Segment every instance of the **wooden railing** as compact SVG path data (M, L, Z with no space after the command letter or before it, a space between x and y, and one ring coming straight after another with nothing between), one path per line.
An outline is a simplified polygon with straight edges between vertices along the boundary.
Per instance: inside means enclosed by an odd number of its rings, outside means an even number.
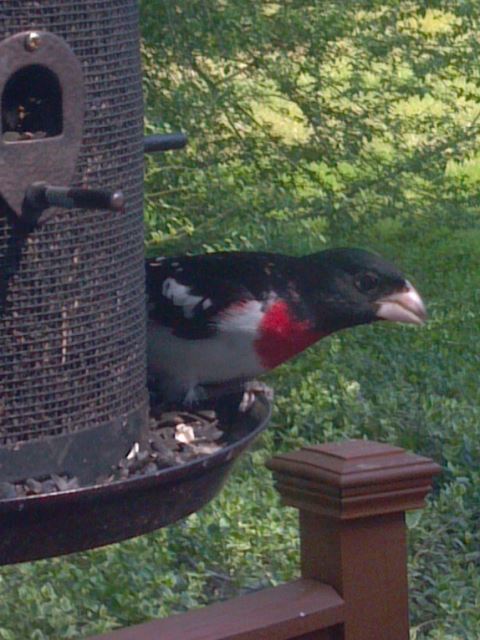
M275 457L269 463L284 504L299 508L301 551L301 579L279 586L185 613L96 636L89 640L408 640L409 633L405 511L423 507L425 497L431 487L433 476L441 470L430 459L407 453L403 449L367 441L348 441L342 443L308 447L296 452Z

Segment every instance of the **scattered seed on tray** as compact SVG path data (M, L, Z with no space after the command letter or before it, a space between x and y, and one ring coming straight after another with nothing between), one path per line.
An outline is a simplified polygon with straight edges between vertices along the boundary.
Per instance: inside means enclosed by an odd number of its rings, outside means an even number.
M121 459L112 471L97 478L95 484L105 484L134 477L153 475L162 469L184 464L193 460L211 455L225 446L221 441L223 434L215 412L209 410L195 412L179 411L160 412L152 408L147 435L147 445L142 449L136 442L125 457ZM77 478L64 475L51 474L48 478L28 478L22 482L0 482L0 500L24 497L78 489L80 484Z
M149 423L148 442L147 447L141 450L137 442L126 456L119 462L117 467L109 477L96 479L98 483L102 483L134 476L150 475L163 468L184 464L192 460L210 455L223 448L224 444L219 441L223 435L223 431L219 427L219 422L214 411L189 412L185 411L171 411L159 413L152 409Z

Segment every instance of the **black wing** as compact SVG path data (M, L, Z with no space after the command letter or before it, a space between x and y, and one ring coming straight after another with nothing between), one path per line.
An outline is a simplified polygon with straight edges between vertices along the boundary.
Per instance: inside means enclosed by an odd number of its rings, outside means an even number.
M239 277L232 277L222 260L212 259L207 255L151 259L146 261L146 281L149 319L171 328L176 336L194 340L207 338L215 335L217 315L235 303L256 299L255 295L240 281Z

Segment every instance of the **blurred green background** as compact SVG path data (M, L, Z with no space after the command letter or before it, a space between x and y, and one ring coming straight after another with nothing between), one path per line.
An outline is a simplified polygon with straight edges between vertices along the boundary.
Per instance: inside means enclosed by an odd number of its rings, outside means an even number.
M325 340L268 378L276 390L275 415L266 434L238 466L220 496L201 512L168 529L104 549L0 570L0 638L5 640L78 638L175 612L292 578L299 570L296 512L281 507L263 462L274 453L325 440L365 437L393 443L432 457L445 468L427 508L409 517L412 639L473 640L480 637L480 412L479 404L480 204L480 4L477 0L312 2L293 0L275 3L256 0L145 0L141 3L147 132L185 131L191 140L185 151L148 158L146 170L147 252L168 255L222 249L266 249L300 254L336 245L354 245L372 249L401 264L427 301L431 319L425 329L393 326L362 327Z

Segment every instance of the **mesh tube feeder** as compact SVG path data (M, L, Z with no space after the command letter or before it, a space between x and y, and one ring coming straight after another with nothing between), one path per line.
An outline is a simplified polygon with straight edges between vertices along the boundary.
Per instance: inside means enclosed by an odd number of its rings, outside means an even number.
M144 279L143 186L144 153L183 148L187 140L181 133L144 138L138 14L136 0L5 0L1 2L0 59L1 130L0 135L0 484L55 474L78 476L85 488L18 499L0 499L0 564L56 555L108 543L163 526L200 508L217 493L232 462L265 425L270 408L260 400L251 415L236 419L237 433L223 450L203 460L161 471L153 477L133 479L99 487L94 481L124 457L135 442L142 442L148 426L148 394L146 388L146 317Z

